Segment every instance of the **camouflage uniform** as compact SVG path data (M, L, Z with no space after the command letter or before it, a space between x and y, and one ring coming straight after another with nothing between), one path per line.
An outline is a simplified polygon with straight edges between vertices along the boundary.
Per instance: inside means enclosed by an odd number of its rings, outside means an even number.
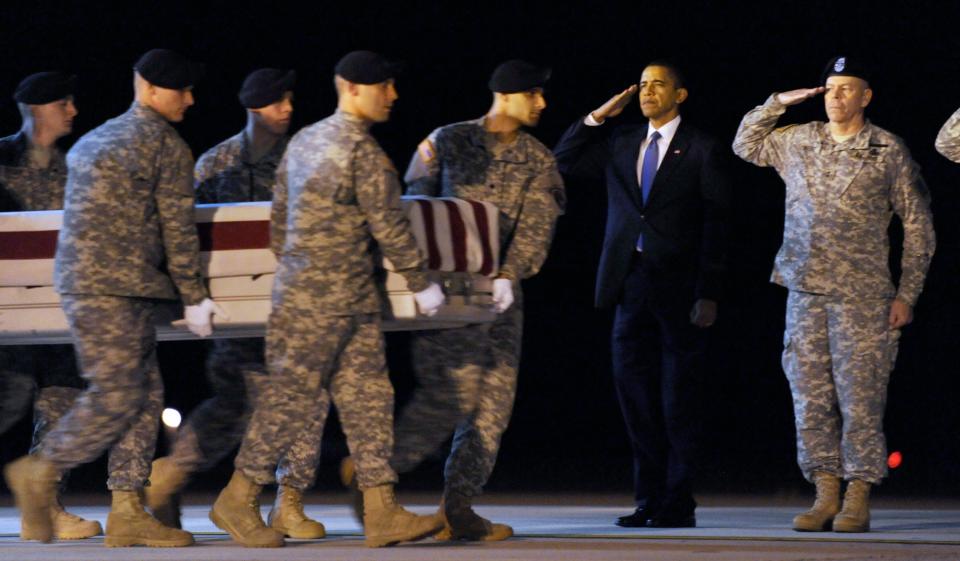
M163 384L156 363L154 318L159 301L181 299L185 305L196 305L207 296L200 275L198 244L193 214L192 159L189 148L160 114L135 102L127 112L84 135L68 153L69 174L63 223L59 236L53 279L69 323L84 376L89 385L70 410L40 443L38 454L62 470L90 461L110 448L108 488L125 492L141 488L148 478L163 400Z
M209 469L229 453L241 441L256 399L266 382L263 339L214 339L211 343L206 365L207 378L215 395L198 406L181 427L170 458L187 473ZM194 181L198 203L226 203L271 200L276 170L289 139L284 135L269 152L255 162L250 161L245 133L241 132L208 150L199 158L194 170ZM312 485L318 460L321 434L316 431L304 434L307 441L298 446L303 450L295 462L283 461L277 473L278 480L283 484L302 490Z
M445 488L470 497L478 495L493 470L502 435L509 421L515 396L523 327L523 302L519 281L537 273L546 257L556 219L562 211L563 184L551 151L529 134L521 130L514 144L503 144L483 129L483 118L442 127L433 131L413 157L405 178L411 194L462 198L493 203L499 208L501 255L500 275L513 280L515 303L491 324L473 325L458 329L416 333L413 346L418 387L397 426L393 465L399 473L412 469L454 432L452 451L445 465Z
M902 140L869 122L853 137L839 144L832 138L827 124L820 122L774 128L785 107L773 96L745 116L734 141L734 150L741 158L760 166L773 166L786 183L786 211L783 242L775 262L772 281L789 289L782 363L793 392L797 433L798 463L809 481L815 471L876 484L886 475L886 456L882 425L887 382L894 363L899 332L888 327L889 308L894 296L912 307L916 304L935 245L928 191ZM898 289L894 288L888 267L889 251L888 228L893 212L902 219L904 233L902 272Z
M34 377L38 390L34 406L34 447L65 412L84 386L83 380L78 376L73 345L25 346L0 346L0 373L6 380L0 412L0 435L26 412L34 392ZM11 212L62 209L67 175L67 167L63 153L55 146L51 147L50 160L47 168L37 169L30 158L30 139L23 131L0 140L0 191L6 192L0 207L0 212Z
M296 448L306 433L322 433L331 397L337 406L352 456L356 459L359 486L364 489L396 482L396 475L388 464L393 444L393 390L387 375L380 321L381 302L376 289L371 244L376 240L381 251L407 279L412 291L424 290L428 285L420 255L399 201L401 190L394 167L368 131L366 122L340 110L333 115L300 131L289 144L277 172L271 223L271 246L279 261L272 296L272 310L268 323L266 348L269 382L257 404L235 464L244 475L259 485L270 483L278 460L285 455L291 461L303 452Z
M960 108L945 122L937 136L935 143L936 150L941 154L952 161L960 163Z

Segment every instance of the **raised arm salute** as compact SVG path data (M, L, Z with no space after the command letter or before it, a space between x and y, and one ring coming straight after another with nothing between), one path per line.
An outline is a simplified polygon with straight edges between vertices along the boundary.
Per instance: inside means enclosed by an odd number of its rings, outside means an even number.
M839 56L830 61L823 74L823 87L800 89L773 95L744 116L732 147L738 156L756 165L774 167L786 184L786 209L783 242L776 258L771 280L788 288L783 364L794 398L799 466L806 478L817 485L817 500L812 509L794 518L794 530L810 531L860 532L869 529L868 493L871 485L878 484L887 472L882 422L887 383L895 358L900 329L912 320L912 309L920 293L935 243L927 189L905 145L898 137L870 123L863 114L872 97L866 68L857 60ZM822 93L828 121L775 128L786 108ZM889 246L887 231L893 212L900 217L904 231L902 270L898 288L893 284L888 266ZM839 490L841 478L849 482L840 511Z

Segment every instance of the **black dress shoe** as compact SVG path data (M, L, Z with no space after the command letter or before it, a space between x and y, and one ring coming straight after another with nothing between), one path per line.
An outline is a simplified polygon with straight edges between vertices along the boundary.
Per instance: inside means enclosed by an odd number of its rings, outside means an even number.
M663 512L650 518L647 524L648 527L655 528L691 528L696 527L696 521L694 513L684 514L667 513Z
M630 528L639 527L646 527L653 514L652 510L645 507L639 507L632 514L619 517L615 523L617 526Z

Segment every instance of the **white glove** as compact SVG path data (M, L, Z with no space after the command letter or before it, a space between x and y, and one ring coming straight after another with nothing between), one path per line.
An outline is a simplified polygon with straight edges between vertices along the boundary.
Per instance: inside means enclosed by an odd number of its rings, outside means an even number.
M200 304L194 305L189 305L184 307L184 319L189 330L196 335L200 337L207 337L213 333L211 315L215 314L225 319L229 319L229 317L219 305L209 298L205 298Z
M436 282L431 282L427 288L414 294L417 305L421 314L428 316L432 316L436 314L445 301L445 296L440 286Z
M492 292L493 308L496 313L503 313L514 303L514 297L511 279L502 278L498 278L493 281Z

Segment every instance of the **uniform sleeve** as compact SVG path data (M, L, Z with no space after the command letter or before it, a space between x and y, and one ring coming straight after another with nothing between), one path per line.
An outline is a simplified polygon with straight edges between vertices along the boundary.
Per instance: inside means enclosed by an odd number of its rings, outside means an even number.
M355 171L357 202L366 217L371 233L384 256L388 258L397 272L403 275L412 291L419 292L429 285L425 271L425 261L421 255L407 217L400 204L401 188L396 169L385 154L371 141L360 142L354 152L353 166Z
M929 192L917 166L904 146L897 163L898 174L890 193L892 209L901 219L904 232L900 279L897 298L910 305L915 306L923 285L936 243L931 210Z
M428 137L421 142L412 157L404 178L407 188L407 194L435 197L440 195L439 177L440 173L440 159L437 152L437 137L440 129L433 131Z
M195 305L208 296L203 283L200 269L198 236L195 221L194 207L195 201L192 185L193 160L188 148L182 141L165 136L159 158L160 175L155 191L156 202L160 220L168 273L179 292L184 305Z
M553 231L557 218L564 212L565 198L564 185L553 156L547 156L541 167L541 170L528 187L514 234L510 240L499 273L500 277L518 280L531 277L537 273L546 259L553 236Z
M946 121L939 132L935 142L935 148L941 154L952 161L960 163L960 108Z
M553 151L560 171L568 176L577 176L592 179L601 178L610 156L610 132L613 128L610 124L592 126L585 124L584 118L580 118L565 131Z
M775 128L776 123L787 108L776 99L776 93L768 98L764 104L756 107L745 115L740 124L733 143L733 150L735 154L746 161L762 167L773 167L780 171L783 167L784 158L792 132L793 126Z
M285 243L287 223L288 187L287 181L288 151L285 151L278 165L276 171L271 208L270 245L272 251L279 260Z
M212 180L215 175L214 170L214 162L215 158L212 151L208 151L200 157L194 169L194 186L196 194L196 204L218 203L217 196Z

